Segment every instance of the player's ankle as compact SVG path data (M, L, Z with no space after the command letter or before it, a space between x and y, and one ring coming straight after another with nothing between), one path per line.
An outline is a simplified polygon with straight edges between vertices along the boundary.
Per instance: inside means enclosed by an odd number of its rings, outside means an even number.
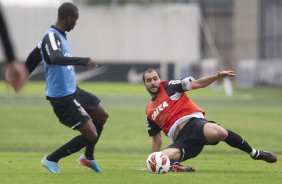
M254 149L253 149L251 153L248 154L253 157L256 155L257 155L258 151Z

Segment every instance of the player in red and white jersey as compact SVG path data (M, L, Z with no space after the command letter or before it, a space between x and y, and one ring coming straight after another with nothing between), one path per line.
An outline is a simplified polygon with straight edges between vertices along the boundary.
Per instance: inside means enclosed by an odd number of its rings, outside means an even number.
M263 160L269 163L275 163L279 157L270 151L260 151L253 148L237 134L231 131L226 129L212 121L205 120L205 112L196 104L191 100L185 92L188 91L206 87L217 80L226 77L233 77L237 75L232 71L220 71L214 75L201 78L196 80L192 77L188 77L180 80L162 81L157 71L151 68L144 73L143 78L144 86L151 95L152 97L146 108L147 127L148 133L152 138L152 152L161 151L162 141L161 130L174 142L161 152L166 154L170 159L172 163L178 163L197 156L202 150L205 145L215 145L222 141L233 147L237 148L249 154L254 160ZM194 171L190 168L181 167L175 168L175 171L183 170L188 171Z

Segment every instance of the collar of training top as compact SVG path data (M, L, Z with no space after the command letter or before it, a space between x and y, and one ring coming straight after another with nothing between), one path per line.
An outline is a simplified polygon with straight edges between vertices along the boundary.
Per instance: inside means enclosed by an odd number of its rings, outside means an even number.
M51 28L55 29L61 33L62 35L66 37L66 34L67 33L63 32L57 28L53 25L51 25Z

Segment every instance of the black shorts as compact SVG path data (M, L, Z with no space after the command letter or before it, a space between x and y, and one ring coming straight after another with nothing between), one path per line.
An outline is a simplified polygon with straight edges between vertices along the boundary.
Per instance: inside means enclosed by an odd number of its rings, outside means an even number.
M92 110L96 108L96 106L100 103L100 99L96 96L83 90L79 88L78 87L76 91L74 94L61 98L47 98L50 102L53 108L53 110L61 123L73 129L78 129L91 118L88 113Z
M212 144L207 141L204 135L203 130L205 124L208 123L214 123L214 122L206 120L207 119L197 118L191 118L187 124L181 129L175 141L167 148L179 148L183 153L182 158L178 161L184 161L188 159L196 157L201 152L205 145L214 145L218 144L218 142Z

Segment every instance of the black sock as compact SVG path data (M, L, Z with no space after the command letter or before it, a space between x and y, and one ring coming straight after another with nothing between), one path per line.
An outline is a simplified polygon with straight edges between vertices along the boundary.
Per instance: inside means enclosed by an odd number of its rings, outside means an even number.
M85 152L85 157L89 160L93 160L95 159L94 156L95 145L96 145L99 139L99 138L101 135L103 129L103 125L99 123L97 123L95 124L98 136L96 142L92 144L87 146Z
M239 149L249 154L251 153L253 149L252 148L250 145L237 134L229 130L227 130L228 132L228 137L224 140L227 144L231 146Z
M90 143L84 136L80 135L74 138L70 141L64 145L59 148L55 151L49 155L47 156L47 160L55 162L57 162L62 158L72 154L80 150L84 147L90 144Z

